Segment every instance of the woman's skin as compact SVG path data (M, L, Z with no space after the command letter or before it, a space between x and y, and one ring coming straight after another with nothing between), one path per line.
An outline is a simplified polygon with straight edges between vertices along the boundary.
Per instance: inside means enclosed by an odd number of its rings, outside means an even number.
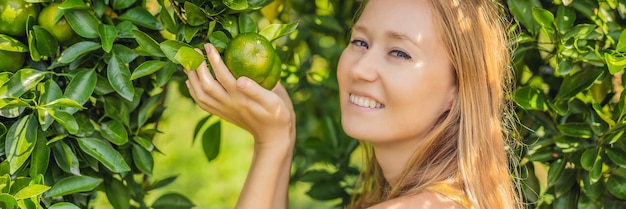
M391 182L399 175L414 151L442 114L449 110L456 96L454 73L440 37L433 24L430 4L425 0L370 0L353 29L351 42L345 49L340 59L337 72L339 84L340 102L342 113L342 125L346 133L352 137L371 143L386 179ZM295 117L291 101L284 88L279 84L271 91L266 90L248 78L235 79L224 64L215 48L207 43L204 48L215 75L214 79L205 62L195 71L185 70L189 78L187 82L191 95L201 108L252 133L255 141L254 155L247 179L236 208L287 208L287 192L291 160L295 138ZM412 196L402 197L381 203L371 208L421 208L442 207L447 208L460 206L439 193L426 191Z

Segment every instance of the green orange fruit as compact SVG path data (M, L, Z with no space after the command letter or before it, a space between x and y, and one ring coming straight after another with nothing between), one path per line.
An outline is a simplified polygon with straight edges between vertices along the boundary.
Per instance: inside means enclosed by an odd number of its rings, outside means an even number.
M61 43L65 43L75 38L74 32L64 17L59 17L61 11L59 9L59 3L52 3L42 9L39 15L38 20L39 25L48 31L52 35Z
M15 72L20 69L21 69L24 64L25 60L25 55L27 55L23 52L16 52L12 51L0 50L0 72Z
M36 4L29 3L22 0L0 0L0 33L8 35L15 37L20 37L26 35L26 26L29 15L33 18L37 18L38 9Z
M257 33L244 33L237 36L230 41L224 53L224 59L225 63L235 77L245 76L260 84L263 88L270 90L277 84L280 79L281 69L282 62L268 39Z

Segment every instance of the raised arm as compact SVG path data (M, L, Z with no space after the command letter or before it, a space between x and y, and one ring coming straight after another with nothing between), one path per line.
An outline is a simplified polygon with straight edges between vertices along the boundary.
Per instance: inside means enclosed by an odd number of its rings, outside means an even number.
M295 138L295 116L292 104L285 89L279 84L271 91L266 90L250 79L243 77L235 79L225 65L216 49L211 44L205 44L206 53L215 76L214 78L205 62L196 70L186 70L188 77L187 84L190 90L191 95L200 107L204 110L236 125L250 132L254 137L255 143L252 163L245 183L236 207L242 209L249 208L287 208L287 192L290 173L290 168Z

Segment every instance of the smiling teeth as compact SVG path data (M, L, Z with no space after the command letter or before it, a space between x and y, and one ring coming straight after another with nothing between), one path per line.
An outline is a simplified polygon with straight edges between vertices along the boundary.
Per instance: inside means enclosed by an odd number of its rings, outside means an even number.
M351 94L350 93L349 98L350 102L359 106L364 107L377 109L385 107L384 106L384 105L375 101L371 99L366 97L362 97Z

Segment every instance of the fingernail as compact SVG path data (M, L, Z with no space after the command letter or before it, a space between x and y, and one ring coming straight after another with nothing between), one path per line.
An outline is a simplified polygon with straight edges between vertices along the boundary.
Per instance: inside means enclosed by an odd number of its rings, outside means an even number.
M190 89L190 81L188 80L186 80L185 83L188 89L189 87Z
M238 79L237 80L237 86L242 89L247 88L251 85L251 80L249 78L245 77L244 78L243 76Z
M206 51L207 51L207 55L208 54L212 53L213 49L212 44L208 43L207 42L204 46Z

